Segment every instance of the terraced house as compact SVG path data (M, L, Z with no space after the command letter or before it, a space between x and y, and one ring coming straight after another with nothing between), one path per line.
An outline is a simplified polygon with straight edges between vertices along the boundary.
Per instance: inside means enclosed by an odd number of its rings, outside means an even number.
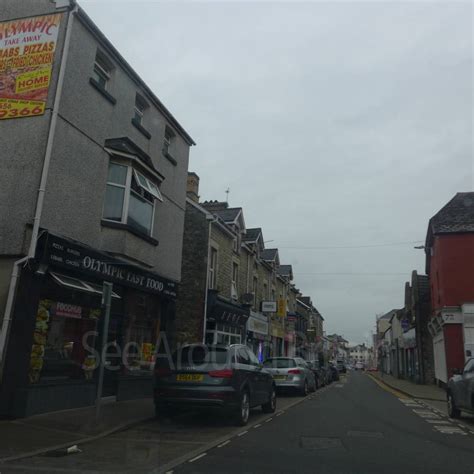
M194 143L190 135L75 2L42 0L29 1L3 0L0 18L12 32L24 20L26 27L50 22L36 42L47 44L53 52L34 59L45 61L42 69L50 67L49 85L35 92L35 107L23 109L14 120L4 115L0 122L4 163L0 177L0 313L3 328L0 337L1 384L0 413L14 417L93 404L96 394L99 334L102 330L101 295L104 280L113 284L111 316L107 337L109 344L104 394L120 400L149 395L154 344L158 336L174 319L177 284L180 279L189 149ZM22 73L20 61L9 65L12 75ZM20 57L27 61L29 52L22 46Z

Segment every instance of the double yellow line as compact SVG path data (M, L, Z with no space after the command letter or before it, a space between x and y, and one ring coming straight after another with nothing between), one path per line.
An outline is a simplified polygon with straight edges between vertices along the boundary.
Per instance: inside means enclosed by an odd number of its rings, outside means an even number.
M409 399L410 397L403 393L389 386L379 379L371 374L366 372L366 375L370 377L379 387L397 397L401 399Z

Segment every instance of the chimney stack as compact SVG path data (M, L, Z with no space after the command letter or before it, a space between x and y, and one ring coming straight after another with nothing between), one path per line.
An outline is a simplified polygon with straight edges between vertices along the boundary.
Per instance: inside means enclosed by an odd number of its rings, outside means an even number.
M192 172L188 172L187 181L187 197L188 197L192 200L197 203L199 203L199 194L198 196L199 188L199 183L200 179L199 177L196 173Z

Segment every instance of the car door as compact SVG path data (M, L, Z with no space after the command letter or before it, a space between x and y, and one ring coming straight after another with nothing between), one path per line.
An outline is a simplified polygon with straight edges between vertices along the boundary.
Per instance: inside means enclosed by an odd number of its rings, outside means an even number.
M307 380L310 387L314 387L314 376L308 365L304 360L300 358L296 358L296 362L298 366L305 374L306 380Z
M244 346L239 346L237 349L237 364L243 378L247 383L249 387L250 393L250 400L251 406L254 406L260 404L260 394L258 388L258 383L256 367L254 367L251 363L249 354Z
M460 380L456 382L458 390L457 389L458 400L456 400L460 408L468 409L472 409L472 399L474 380L474 359L470 359L465 366Z
M246 348L250 359L251 364L255 367L256 389L259 394L258 396L260 401L263 403L267 402L271 393L271 388L273 383L272 376L265 370L264 370L257 357L250 348Z

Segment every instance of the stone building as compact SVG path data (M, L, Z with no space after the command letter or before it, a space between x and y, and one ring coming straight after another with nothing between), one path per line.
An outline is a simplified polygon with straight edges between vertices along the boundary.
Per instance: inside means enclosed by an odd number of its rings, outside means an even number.
M56 45L54 52L34 59L43 61L47 79L32 102L29 93L12 92L8 99L13 111L19 102L35 105L31 110L26 105L15 120L8 120L12 112L0 121L4 167L0 176L0 309L3 322L0 338L1 389L0 408L1 415L20 416L93 404L96 396L97 366L104 358L107 367L103 394L118 399L149 396L154 346L158 337L174 319L176 288L180 278L188 161L192 138L86 14L75 2L44 0L29 1L3 0L0 15L1 22L11 21L10 32L29 28L37 43L48 47ZM101 295L103 282L113 283L110 324L106 334L112 351L101 351L98 334L102 329ZM28 51L21 46L19 50L20 61L0 62L0 79L7 66L10 78L21 81L23 62L28 61ZM35 33L37 25L48 26Z

